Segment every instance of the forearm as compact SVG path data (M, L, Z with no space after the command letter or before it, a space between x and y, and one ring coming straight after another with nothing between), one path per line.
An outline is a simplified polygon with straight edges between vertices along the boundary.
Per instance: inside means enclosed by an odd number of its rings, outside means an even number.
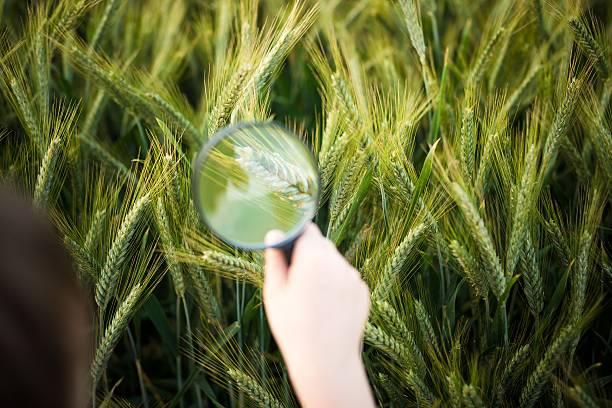
M289 372L292 384L301 403L306 408L313 407L320 408L331 407L335 408L352 407L370 408L375 406L374 401L363 364L358 354L345 362L340 362L320 367L313 366L307 362L289 364Z

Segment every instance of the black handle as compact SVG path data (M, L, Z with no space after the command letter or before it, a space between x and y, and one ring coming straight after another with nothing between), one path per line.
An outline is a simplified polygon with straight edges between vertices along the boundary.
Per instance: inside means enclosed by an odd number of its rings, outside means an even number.
M292 256L295 240L292 240L287 243L282 245L278 247L283 253L285 255L285 259L288 266L291 264Z

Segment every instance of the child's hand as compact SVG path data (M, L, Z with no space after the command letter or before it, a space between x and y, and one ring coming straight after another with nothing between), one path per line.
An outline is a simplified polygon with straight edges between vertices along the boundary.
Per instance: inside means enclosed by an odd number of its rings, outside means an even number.
M303 406L326 406L343 407L374 406L361 359L360 350L364 327L368 316L369 294L367 286L361 279L359 274L338 252L331 242L324 238L314 224L310 224L295 244L291 264L288 268L282 251L268 248L265 253L265 280L263 296L269 324L285 360L295 389ZM269 241L278 242L280 232L272 231L267 237Z

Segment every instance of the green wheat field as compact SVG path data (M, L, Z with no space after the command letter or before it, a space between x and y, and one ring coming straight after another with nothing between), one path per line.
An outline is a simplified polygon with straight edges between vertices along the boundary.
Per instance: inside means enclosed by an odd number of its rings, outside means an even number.
M90 392L92 405L130 407L298 407L280 355L267 326L261 301L262 253L239 251L223 243L202 225L191 198L191 161L216 130L241 121L279 121L300 135L318 162L322 192L315 222L363 277L371 289L371 311L365 332L363 358L377 402L384 407L572 407L612 406L612 105L612 6L605 0L199 0L0 0L0 182L20 186L49 214L75 261L75 273L94 305Z

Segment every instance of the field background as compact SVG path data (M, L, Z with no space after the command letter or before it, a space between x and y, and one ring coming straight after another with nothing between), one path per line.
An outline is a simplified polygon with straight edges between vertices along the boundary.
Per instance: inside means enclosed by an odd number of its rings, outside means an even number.
M381 406L557 406L594 407L612 405L611 243L612 133L612 8L607 0L396 0L306 1L154 0L0 0L0 180L23 187L51 216L75 261L75 273L95 305L91 396L94 406L191 407L297 406L283 364L267 327L261 302L262 256L232 249L215 238L201 224L191 202L190 167L193 156L215 131L237 121L274 119L295 130L313 151L321 174L323 193L316 222L366 280L373 294L363 357L374 393Z

